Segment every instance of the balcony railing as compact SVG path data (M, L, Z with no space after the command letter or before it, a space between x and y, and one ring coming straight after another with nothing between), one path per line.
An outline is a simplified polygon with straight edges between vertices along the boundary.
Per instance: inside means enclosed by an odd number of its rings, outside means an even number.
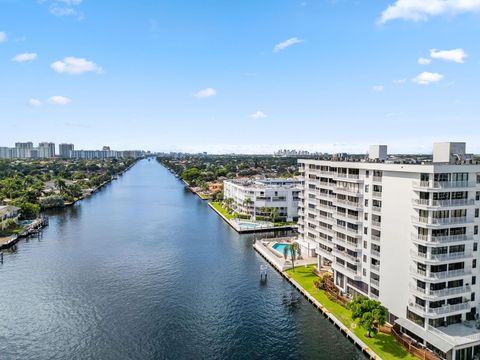
M379 280L371 279L370 280L370 284L375 285L373 286L379 287Z
M371 255L378 257L380 257L380 252L375 250L371 249L370 254L371 252Z
M413 199L412 201L414 205L424 206L431 207L444 207L463 206L467 206L474 205L474 199L458 199L444 200L422 199Z
M336 203L339 204L353 207L357 208L361 208L363 206L358 202L354 202L342 199L336 199Z
M359 175L358 174L354 174L338 173L333 173L334 175L334 177L345 179L352 179L357 180L359 179Z
M409 303L409 307L413 308L422 312L425 314L430 315L438 315L462 311L466 310L470 308L470 304L467 302L462 303L453 305L445 305L440 307L434 308L430 308L426 309L426 307L413 302Z
M473 187L475 186L475 182L465 181L416 181L412 184L416 187L425 188L439 189L456 188L469 187Z
M341 192L346 193L350 195L357 196L361 196L362 194L359 189L344 187L340 186L336 186L335 191L337 192Z
M372 206L372 211L375 212L381 213L381 207L376 206Z
M349 254L347 252L338 250L339 249L333 249L333 251L332 251L334 255L339 256L345 258L354 263L356 263L360 262L360 260L359 258Z
M432 298L437 297L445 297L462 294L466 294L471 292L471 286L467 285L458 287L441 289L442 290L430 290L416 286L414 283L410 283L410 289L420 295Z
M381 222L377 221L373 221L372 219L372 226L379 228L381 227Z
M411 273L415 275L419 275L426 278L433 279L443 279L448 278L459 277L469 275L471 274L471 271L466 269L462 269L446 271L438 272L430 272L428 273L424 270L419 270L419 269L412 266L410 268Z
M472 237L470 237L464 234L460 235L440 236L434 236L422 235L414 233L412 235L412 240L415 241L419 241L427 243L436 244L450 243L459 242L464 242L472 240Z
M375 182L382 182L382 176L373 176L372 180Z
M371 270L375 270L373 271L379 272L380 270L380 265L378 265L370 264L370 266Z
M372 233L371 238L372 240L378 242L380 242L380 236L374 235Z
M463 251L464 252L457 252L442 254L431 254L418 252L417 250L411 248L410 253L413 257L426 260L437 261L447 261L460 259L465 258L472 256L472 253Z
M373 191L372 194L373 197L381 198L382 196L382 192L377 191Z
M442 218L422 217L416 216L412 216L412 221L415 223L419 223L429 225L439 225L437 226L446 225L451 225L467 223L473 220L471 220L465 216L459 217Z

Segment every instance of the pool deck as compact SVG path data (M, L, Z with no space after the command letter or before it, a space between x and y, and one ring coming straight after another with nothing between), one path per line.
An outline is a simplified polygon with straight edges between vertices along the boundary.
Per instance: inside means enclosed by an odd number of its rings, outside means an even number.
M285 259L283 255L279 252L273 249L272 246L277 243L283 243L287 240L293 240L289 238L275 238L273 239L256 240L253 247L258 252L270 263L278 270L282 272L292 268L292 265L290 261ZM309 265L317 263L317 258L313 257L309 257L304 259L296 260L294 265L297 267Z
M254 249L276 270L287 280L315 307L349 340L362 351L365 356L370 359L381 360L383 359L369 347L327 309L298 283L287 274L286 270L290 269L292 265L285 265L284 259L281 258L275 255L268 241L257 240L253 245ZM295 267L305 266L309 264L316 264L316 258L310 258L306 260L295 262ZM281 242L282 239L278 239L274 242ZM311 259L315 259L312 263Z
M280 226L260 226L253 228L243 228L238 225L237 221L228 219L222 214L210 203L207 205L212 209L227 223L236 231L239 233L251 233L264 232L282 230L290 230L297 227L292 225ZM242 221L243 222L252 222L247 220Z

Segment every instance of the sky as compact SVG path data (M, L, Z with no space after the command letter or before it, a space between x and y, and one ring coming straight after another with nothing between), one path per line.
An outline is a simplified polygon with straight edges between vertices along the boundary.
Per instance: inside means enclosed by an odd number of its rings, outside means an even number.
M81 0L0 0L0 146L13 146L16 141L46 141L75 143L76 149L97 149L107 144L113 149L223 153L269 153L283 148L327 152L366 152L369 144L388 144L390 153L431 152L433 141L467 141L467 152L480 152L480 90L480 0L196 0L115 1Z

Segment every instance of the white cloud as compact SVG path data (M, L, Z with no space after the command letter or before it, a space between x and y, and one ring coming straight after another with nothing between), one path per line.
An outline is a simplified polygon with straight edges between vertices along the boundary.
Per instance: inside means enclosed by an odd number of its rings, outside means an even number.
M19 54L12 58L12 61L21 63L23 62L27 62L35 60L37 58L37 54L35 53L22 53L24 54Z
M49 103L55 105L66 105L70 103L71 101L72 100L68 98L63 96L53 96L48 99L48 101Z
M420 85L429 85L429 84L437 82L443 79L443 75L438 73L427 72L423 72L419 74L419 75L412 79L412 81Z
M215 96L217 92L214 88L209 88L211 87L200 90L201 91L196 92L194 96L198 98L206 98Z
M405 84L407 80L406 78L401 78L403 79L399 79L393 80L393 83L397 85Z
M78 15L79 20L83 19L83 14L78 12L75 7L81 4L83 0L52 0L50 3L50 8L49 10L52 15L60 17L65 16L71 16Z
M435 59L439 59L447 61L452 61L458 63L463 63L465 58L468 56L464 51L463 49L459 48L458 49L446 50L438 50L434 49L430 50L430 56Z
M278 52L283 50L293 45L298 44L303 42L303 40L301 40L295 37L294 37L286 40L275 45L273 50L274 52Z
M423 65L427 65L431 63L431 59L422 57L421 56L418 60L418 64Z
M28 101L28 105L32 106L33 107L37 107L43 104L42 103L40 100L33 98L32 98Z
M384 90L384 86L382 85L376 85L372 87L373 91L378 92L383 92Z
M7 36L6 32L2 31L0 31L0 43L2 43L6 41L7 40Z
M70 57L66 57L61 61L57 61L51 64L51 68L58 73L81 74L87 72L91 72L102 73L103 69L93 62L82 58Z
M480 11L480 0L396 0L395 3L389 6L383 11L380 19L380 23L385 23L391 20L400 19L415 21L427 21L429 17L441 15L453 15L468 12L475 12Z
M260 111L256 111L256 112L250 115L250 118L257 120L258 119L263 119L267 117L267 116L264 112Z

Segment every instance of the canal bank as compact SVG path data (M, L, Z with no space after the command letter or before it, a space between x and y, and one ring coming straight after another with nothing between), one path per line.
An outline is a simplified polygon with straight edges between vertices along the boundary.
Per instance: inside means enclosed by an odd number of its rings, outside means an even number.
M252 248L254 234L239 234L224 223L204 202L184 188L182 183L156 162L139 161L133 168L94 196L84 199L79 206L49 211L50 224L43 232L43 238L20 242L14 251L5 252L6 261L0 268L2 306L0 312L3 325L0 329L0 352L2 359L158 359L186 359L197 358L222 359L269 358L296 359L365 359L360 351L333 328L310 304L306 299L277 273L269 273L267 282L260 281L259 268L264 262Z

